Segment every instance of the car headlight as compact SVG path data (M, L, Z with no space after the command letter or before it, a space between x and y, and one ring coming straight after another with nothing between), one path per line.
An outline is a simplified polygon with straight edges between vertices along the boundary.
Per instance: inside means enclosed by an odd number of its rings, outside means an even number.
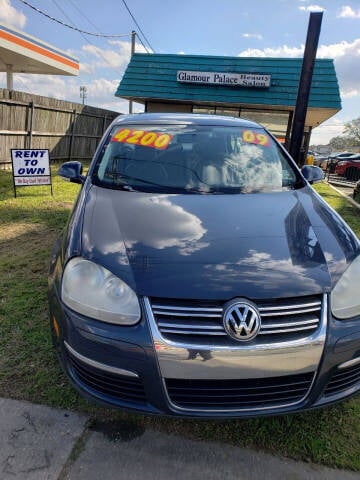
M331 296L332 313L336 318L345 319L360 315L360 256L358 256L351 264L340 278L333 290Z
M134 291L124 282L103 267L93 262L84 259L79 256L70 260L67 264L64 271L62 280L61 295L62 301L70 308L79 313L92 318L106 322L122 325L135 325L140 319L141 313L138 299Z

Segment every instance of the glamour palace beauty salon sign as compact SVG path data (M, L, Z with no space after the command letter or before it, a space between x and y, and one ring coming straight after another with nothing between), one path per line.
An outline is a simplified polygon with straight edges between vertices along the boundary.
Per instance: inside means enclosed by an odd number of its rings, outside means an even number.
M206 84L226 86L243 87L270 87L271 75L258 74L242 73L209 72L193 71L177 71L177 82L187 83Z

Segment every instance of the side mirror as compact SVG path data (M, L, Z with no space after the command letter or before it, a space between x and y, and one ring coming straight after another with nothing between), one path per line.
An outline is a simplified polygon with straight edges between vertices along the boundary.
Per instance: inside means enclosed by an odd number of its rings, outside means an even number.
M322 169L316 166L315 166L306 165L301 168L301 172L304 177L310 184L317 183L323 180L324 178L324 173Z
M72 161L62 164L58 172L59 176L68 181L75 183L83 184L85 180L85 178L82 174L83 170L83 167L81 163L77 161Z

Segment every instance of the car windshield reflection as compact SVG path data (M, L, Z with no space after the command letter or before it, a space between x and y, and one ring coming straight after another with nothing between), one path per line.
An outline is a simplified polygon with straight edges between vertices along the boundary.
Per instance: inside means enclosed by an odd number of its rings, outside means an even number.
M204 194L272 192L292 189L297 187L299 180L284 154L267 132L261 129L216 126L158 125L140 126L135 130L122 125L114 127L109 136L108 141L96 166L93 177L95 183L108 188L170 193L191 193Z

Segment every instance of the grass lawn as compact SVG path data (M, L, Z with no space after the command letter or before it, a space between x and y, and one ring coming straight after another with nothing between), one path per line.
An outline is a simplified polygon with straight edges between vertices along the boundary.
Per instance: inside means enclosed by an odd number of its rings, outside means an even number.
M50 196L49 187L18 188L18 198L14 199L10 172L0 172L0 396L28 400L49 405L82 411L91 414L94 423L112 424L113 428L121 430L124 426L136 429L150 427L183 434L193 438L223 441L236 445L268 451L298 459L312 461L331 466L360 470L360 397L329 408L296 415L228 421L205 421L179 420L132 415L97 407L83 400L69 385L58 365L52 350L48 324L47 301L47 275L50 253L54 241L65 225L79 186L64 182L54 175L53 182L54 197ZM360 237L360 213L325 183L316 188L332 206L337 209Z
M322 183L314 185L316 190L327 202L333 208L337 211L359 237L360 237L360 210L357 209L341 195L329 185L325 183Z

